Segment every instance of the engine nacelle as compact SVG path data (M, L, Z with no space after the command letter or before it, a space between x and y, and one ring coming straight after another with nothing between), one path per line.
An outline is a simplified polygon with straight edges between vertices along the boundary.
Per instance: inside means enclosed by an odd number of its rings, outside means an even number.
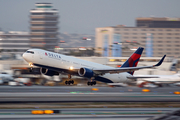
M81 68L78 70L78 74L83 77L88 77L89 78L93 77L94 74L93 71L87 68Z
M50 70L45 68L41 68L40 71L41 74L48 75L48 76L59 75L59 73L55 71Z

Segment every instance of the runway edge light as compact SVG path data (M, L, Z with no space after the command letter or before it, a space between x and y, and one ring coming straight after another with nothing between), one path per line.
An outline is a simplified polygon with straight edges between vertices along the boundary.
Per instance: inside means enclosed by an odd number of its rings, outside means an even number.
M34 114L44 114L44 111L42 110L32 110L31 113Z
M55 112L52 110L44 110L44 114L53 114Z
M148 89L142 89L142 92L150 92L150 90Z
M174 94L180 94L180 92L179 91L175 91Z
M60 114L62 112L59 110L32 110L31 113L34 114Z
M99 89L97 88L93 88L90 90L94 91L98 91Z

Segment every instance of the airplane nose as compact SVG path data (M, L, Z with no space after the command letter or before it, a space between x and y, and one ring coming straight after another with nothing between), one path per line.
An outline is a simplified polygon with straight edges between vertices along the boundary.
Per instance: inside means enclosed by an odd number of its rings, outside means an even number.
M23 53L22 57L24 58L25 57L25 53Z
M26 55L27 57L26 53L23 53L22 57L26 60Z

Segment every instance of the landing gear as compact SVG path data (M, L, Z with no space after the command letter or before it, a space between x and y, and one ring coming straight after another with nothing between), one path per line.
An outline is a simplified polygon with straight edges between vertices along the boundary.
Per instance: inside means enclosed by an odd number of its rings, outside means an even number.
M93 86L91 85L96 85L96 80L95 82L94 77L92 77L90 81L87 82L88 87L89 85Z
M94 77L91 77L91 80L87 82L88 87L89 85L93 86L91 85L96 85L96 80L95 82Z
M65 84L67 85L71 85L72 84L73 85L74 84L74 80L71 80L71 76L72 75L68 74L68 80L69 78L68 82L66 79Z
M33 63L29 63L30 68L30 72L33 72Z
M71 80L69 81L65 81L66 86L67 85L71 85L72 84L73 86L74 82L75 81Z
M88 80L87 84L88 86L90 85L93 86L91 85L96 85L96 81L89 82Z
M33 68L31 67L29 71L31 74L33 72Z

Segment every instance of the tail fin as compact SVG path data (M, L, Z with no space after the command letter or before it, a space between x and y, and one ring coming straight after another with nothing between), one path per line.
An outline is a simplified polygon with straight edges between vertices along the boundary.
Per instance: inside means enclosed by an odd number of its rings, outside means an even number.
M136 67L138 63L144 48L140 47L127 59L129 60L125 60L127 61L120 67ZM134 71L133 72L129 72L132 76L134 72Z

